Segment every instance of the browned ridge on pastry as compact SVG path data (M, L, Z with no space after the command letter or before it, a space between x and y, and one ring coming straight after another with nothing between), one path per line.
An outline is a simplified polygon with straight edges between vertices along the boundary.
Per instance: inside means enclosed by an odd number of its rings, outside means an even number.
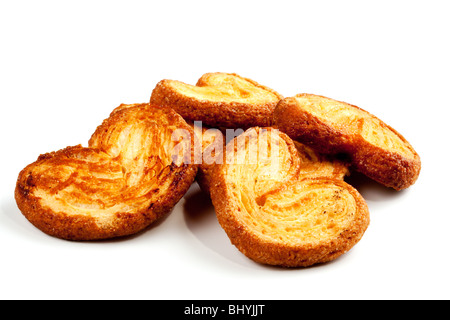
M304 267L333 260L351 249L362 237L369 224L369 213L365 201L355 189L343 181L346 170L345 166L317 158L315 153L300 144L296 145L287 135L272 128L250 128L242 135L227 143L227 162L221 165L215 165L211 183L211 196L218 220L232 242L243 254L259 263L289 267ZM238 142L238 138L245 139L243 144ZM254 162L255 150L258 156ZM317 167L311 171L312 166Z
M254 81L235 74L223 73L207 73L200 78L195 86L174 80L163 80L158 83L152 92L150 103L157 105L168 106L176 111L187 120L194 121L198 120L211 127L242 128L248 128L252 126L270 126L272 121L272 114L276 105L283 97L273 90Z
M297 140L310 146L321 153L330 154L344 153L350 157L353 165L357 170L384 185L399 190L404 189L414 184L420 174L421 164L419 155L402 135L379 119L365 110L347 103L320 96L309 94L299 94L299 95L281 100L274 111L274 123L282 131L288 134L292 139Z
M162 216L168 213L185 193L195 178L197 165L181 163L182 155L173 149L176 142L172 141L172 134L174 130L182 128L193 133L191 127L177 114L172 110L146 104L120 105L97 129L89 141L89 147L76 146L40 156L37 161L25 168L19 175L15 194L18 207L30 222L47 234L61 238L72 240L90 240L105 239L133 234L145 228Z
M196 125L194 123L188 122L192 127L196 136L200 139L201 153L202 158L199 165L196 180L202 190L208 194L210 193L209 182L213 173L213 166L218 163L223 163L223 151L226 144L225 137L221 130L214 128Z

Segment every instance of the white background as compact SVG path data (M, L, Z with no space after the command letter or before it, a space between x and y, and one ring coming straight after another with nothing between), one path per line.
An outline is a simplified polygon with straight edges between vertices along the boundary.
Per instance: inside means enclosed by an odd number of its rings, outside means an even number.
M0 251L0 298L5 299L449 299L450 241L448 119L450 79L450 21L445 1L344 1L127 1L0 1L0 99L1 108ZM421 155L422 171L416 185L399 193L357 175L349 180L366 199L371 213L371 224L363 238L351 251L333 262L305 269L282 269L255 264L236 250L218 224L211 203L195 184L167 218L145 232L125 239L101 242L71 242L49 237L31 225L16 207L13 194L18 173L41 154L77 144L85 145L97 126L121 103L147 102L156 83L162 79L174 79L194 84L204 72L233 72L251 78L288 96L303 92L319 94L358 105L376 115L403 134Z

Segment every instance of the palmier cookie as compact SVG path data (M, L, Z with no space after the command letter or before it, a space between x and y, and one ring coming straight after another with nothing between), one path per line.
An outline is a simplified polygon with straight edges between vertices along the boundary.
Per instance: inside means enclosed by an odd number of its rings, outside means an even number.
M275 91L252 80L235 74L223 73L206 73L199 79L196 86L173 80L163 80L158 83L152 92L150 102L156 105L163 105L171 107L187 120L194 121L202 121L204 125L214 127L237 128L248 128L254 126L268 126L272 124L272 114L276 105L283 97Z
M354 168L362 173L384 185L399 190L407 188L416 182L421 169L421 163L419 155L402 135L379 119L365 110L347 103L320 96L309 94L299 94L299 95L281 100L274 111L274 123L282 131L286 133L293 139L308 145L321 153L330 154L347 154Z
M172 110L146 104L120 105L97 129L89 141L89 147L76 146L39 156L37 161L26 167L19 175L15 193L16 200L19 208L28 220L43 232L56 237L72 240L94 240L111 238L133 234L142 230L169 212L189 188L195 177L197 169L197 165L181 162L182 156L174 147L177 143L172 136L176 129L184 129L193 134L192 130L180 116Z
M345 171L323 170L321 176L309 170L302 172L304 162L300 156L294 143L287 135L272 128L250 128L242 135L227 143L227 163L214 166L214 173L211 183L211 196L218 220L233 244L246 256L260 263L288 267L304 267L333 260L350 250L362 237L369 224L369 211L364 199L355 189L342 180Z

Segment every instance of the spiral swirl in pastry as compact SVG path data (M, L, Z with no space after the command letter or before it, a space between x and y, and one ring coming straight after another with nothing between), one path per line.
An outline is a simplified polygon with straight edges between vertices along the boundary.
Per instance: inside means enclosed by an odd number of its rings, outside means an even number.
M320 152L327 154L345 153L349 156L354 167L362 173L384 185L399 190L407 188L416 182L421 169L421 161L419 155L402 135L373 115L362 109L352 105L325 97L309 94L299 94L299 95L281 100L274 111L274 123L279 129L287 134L293 139L307 144Z
M76 146L40 156L36 162L26 167L19 175L15 194L18 207L31 223L49 235L72 240L88 240L105 239L133 234L143 229L168 212L181 198L194 180L197 169L196 165L182 162L183 156L174 150L177 143L173 138L174 131L181 128L193 132L183 119L172 110L146 104L120 105L97 129L89 141L89 147Z
M214 166L214 174L211 180L211 195L218 219L233 244L244 254L255 261L265 264L292 267L303 267L332 260L351 249L362 237L369 224L369 214L367 206L360 194L352 187L343 181L346 169L330 162L315 162L316 170L311 170L312 161L305 154L301 156L293 141L285 134L273 128L252 128L227 144L227 163Z

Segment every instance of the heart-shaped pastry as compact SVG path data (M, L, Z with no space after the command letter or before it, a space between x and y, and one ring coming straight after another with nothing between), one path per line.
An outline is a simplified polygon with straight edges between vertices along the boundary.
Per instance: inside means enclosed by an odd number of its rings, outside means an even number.
M150 100L151 104L167 106L175 110L187 120L194 121L201 121L206 125L213 127L240 128L248 128L252 126L268 126L272 124L272 114L276 105L283 97L275 91L252 80L235 74L223 73L207 73L200 78L195 86L174 80L163 80L158 83L152 92Z
M90 240L105 239L133 234L145 228L158 219L169 212L189 188L195 177L197 169L196 164L180 161L186 157L176 147L178 143L172 134L178 129L183 129L193 135L191 127L173 110L144 104L120 105L97 129L89 141L89 147L76 146L40 156L36 162L28 166L19 174L15 195L18 206L27 219L43 232L56 237L72 240ZM192 153L193 147L185 151Z
M420 157L407 140L398 132L370 113L358 107L328 98L310 94L299 94L299 95L281 100L274 111L274 123L282 131L286 133L293 139L309 145L320 152L327 154L334 154L343 153L349 156L354 167L362 173L386 186L399 190L404 189L414 184L418 177L421 169Z
M248 257L259 263L289 267L303 267L333 260L349 250L360 240L369 224L369 211L363 198L355 189L343 181L346 170L343 166L327 162L316 161L312 165L312 159L308 159L307 152L301 156L293 141L285 134L273 128L251 128L227 144L227 160L225 164L215 166L211 182L211 196L219 222L235 246ZM315 165L318 170L311 170Z

